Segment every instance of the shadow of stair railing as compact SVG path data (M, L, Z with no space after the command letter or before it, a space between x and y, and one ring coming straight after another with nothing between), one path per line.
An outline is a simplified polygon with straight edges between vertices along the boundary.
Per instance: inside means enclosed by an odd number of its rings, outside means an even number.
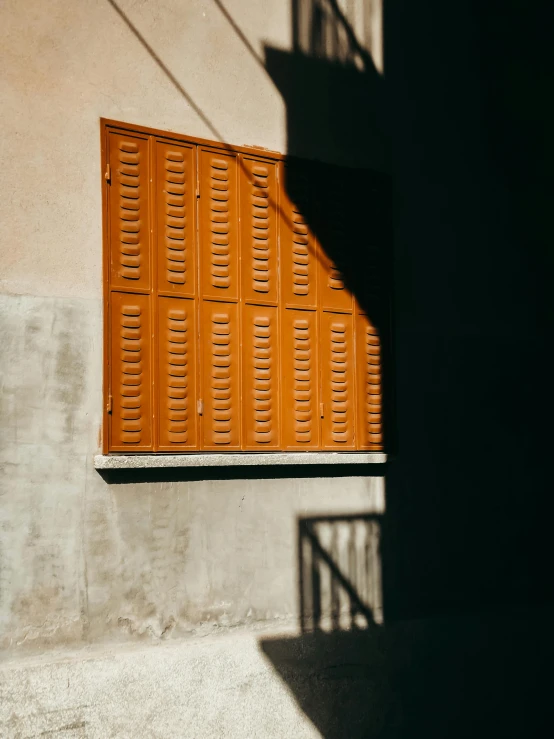
M380 540L381 525L379 515L345 515L300 519L298 524L299 590L301 632L367 629L373 623L382 623L382 598Z

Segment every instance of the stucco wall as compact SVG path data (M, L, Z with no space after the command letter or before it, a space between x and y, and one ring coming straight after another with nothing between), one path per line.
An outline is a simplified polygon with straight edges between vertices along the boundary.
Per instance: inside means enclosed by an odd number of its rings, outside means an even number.
M101 116L215 139L287 151L286 115L281 95L262 66L264 46L289 49L291 32L290 3L277 0L226 2L227 17L213 0L120 1L117 7L108 0L68 0L9 2L0 9L0 45L3 50L2 158L3 194L0 200L2 431L2 493L0 508L0 647L15 648L143 636L155 639L240 624L297 624L298 615L297 519L332 514L366 514L382 510L384 503L383 480L379 477L189 480L110 484L93 469L92 458L99 451L101 398L101 190L99 120Z

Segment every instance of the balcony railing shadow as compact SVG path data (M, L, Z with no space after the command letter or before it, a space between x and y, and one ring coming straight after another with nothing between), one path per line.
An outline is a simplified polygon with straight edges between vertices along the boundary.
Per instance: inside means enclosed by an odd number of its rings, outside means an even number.
M381 557L380 552L380 517L372 515L351 515L301 519L298 524L298 555L300 620L302 633L317 632L345 631L369 628L372 623L382 621Z
M381 540L385 515L363 514L305 518L298 520L298 547L300 630L299 636L262 639L259 647L292 694L301 709L325 739L401 739L415 737L504 737L541 736L548 719L549 693L547 675L554 656L554 641L551 635L552 610L494 611L383 623Z

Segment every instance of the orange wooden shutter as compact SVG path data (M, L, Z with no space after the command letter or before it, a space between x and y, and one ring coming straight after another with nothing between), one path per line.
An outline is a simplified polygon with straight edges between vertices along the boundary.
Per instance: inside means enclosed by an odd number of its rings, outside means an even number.
M358 427L358 449L383 450L382 385L381 344L378 332L366 315L358 314L356 318L356 340Z
M320 289L319 305L325 309L345 312L352 311L353 296L347 288L342 274L335 264L327 255L322 247L318 243L318 265L319 271L318 282Z
M310 198L308 176L302 172L300 166L283 166L284 189L281 197L280 242L281 288L281 297L285 308L317 308L317 260L315 240L304 212L303 206ZM291 198L291 194L296 197L296 201Z
M282 369L283 447L293 449L318 449L320 442L320 415L318 389L317 313L313 311L304 311L287 309L282 311Z
M106 389L107 450L115 452L273 451L280 450L383 450L382 333L387 324L383 250L385 241L387 193L383 179L369 173L296 160L285 163L280 155L186 139L177 135L145 130L133 131L123 124L105 124L105 250L107 350ZM360 231L356 217L370 220L370 228Z
M201 149L199 166L200 178L200 236L202 295L205 299L238 301L239 296L239 278L237 164L235 156L223 152Z
M157 390L159 429L159 450L164 451L190 451L198 448L197 381L197 357L196 304L194 300L165 297L160 297L158 301L158 360L159 364Z
M277 215L279 204L276 175L277 163L243 156L241 160L240 178L241 196L241 268L242 274L241 295L242 301L260 304L269 304L276 305L278 300Z
M151 399L152 385L150 296L113 292L111 296L110 320L111 324L111 380L112 402L110 431L111 447L113 451L142 450L147 451L152 449L152 404Z
M208 149L200 149L199 157L200 219L200 247L202 300L202 315L201 330L203 353L202 376L203 424L203 448L210 450L239 450L241 444L240 385L239 284L239 252L237 160L235 155Z
M238 307L236 303L224 303L204 301L201 330L203 353L203 443L204 449L225 451L240 449L240 374L239 361L240 353L238 315Z
M353 297L336 262L349 262L351 252L358 245L352 242L360 237L358 233L352 233L352 204L347 192L344 171L337 167L319 167L316 171L318 176L324 182L323 193L325 197L318 205L317 220L322 235L318 241L318 270L319 306L324 309L338 311L353 311ZM321 238L325 243L321 245Z
M354 379L355 363L355 354L353 324L353 317L349 314L323 312L320 317L321 381L322 385L321 398L323 404L322 447L337 449L353 449L355 440L355 400L356 396Z
M178 295L193 297L195 293L196 279L196 195L195 190L196 174L195 147L157 141L155 150L156 160L155 188L156 206L156 217L157 285L158 289Z
M110 280L111 288L133 289L150 289L150 222L148 202L149 176L148 137L121 133L111 133L109 137L109 159L111 182L109 193Z
M245 448L274 450L279 448L280 443L279 426L279 394L280 390L279 371L279 342L278 311L276 307L265 306L245 305L243 309L242 326L242 343L243 391L242 395L243 437Z

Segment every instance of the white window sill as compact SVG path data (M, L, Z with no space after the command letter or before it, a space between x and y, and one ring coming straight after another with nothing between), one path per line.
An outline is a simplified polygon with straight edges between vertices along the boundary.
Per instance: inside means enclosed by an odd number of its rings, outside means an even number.
M194 467L213 467L271 465L301 465L364 464L384 464L387 460L387 455L379 452L353 452L349 453L317 452L285 452L265 453L257 452L255 453L221 453L161 454L132 454L95 455L94 460L94 467L99 470L120 469Z

